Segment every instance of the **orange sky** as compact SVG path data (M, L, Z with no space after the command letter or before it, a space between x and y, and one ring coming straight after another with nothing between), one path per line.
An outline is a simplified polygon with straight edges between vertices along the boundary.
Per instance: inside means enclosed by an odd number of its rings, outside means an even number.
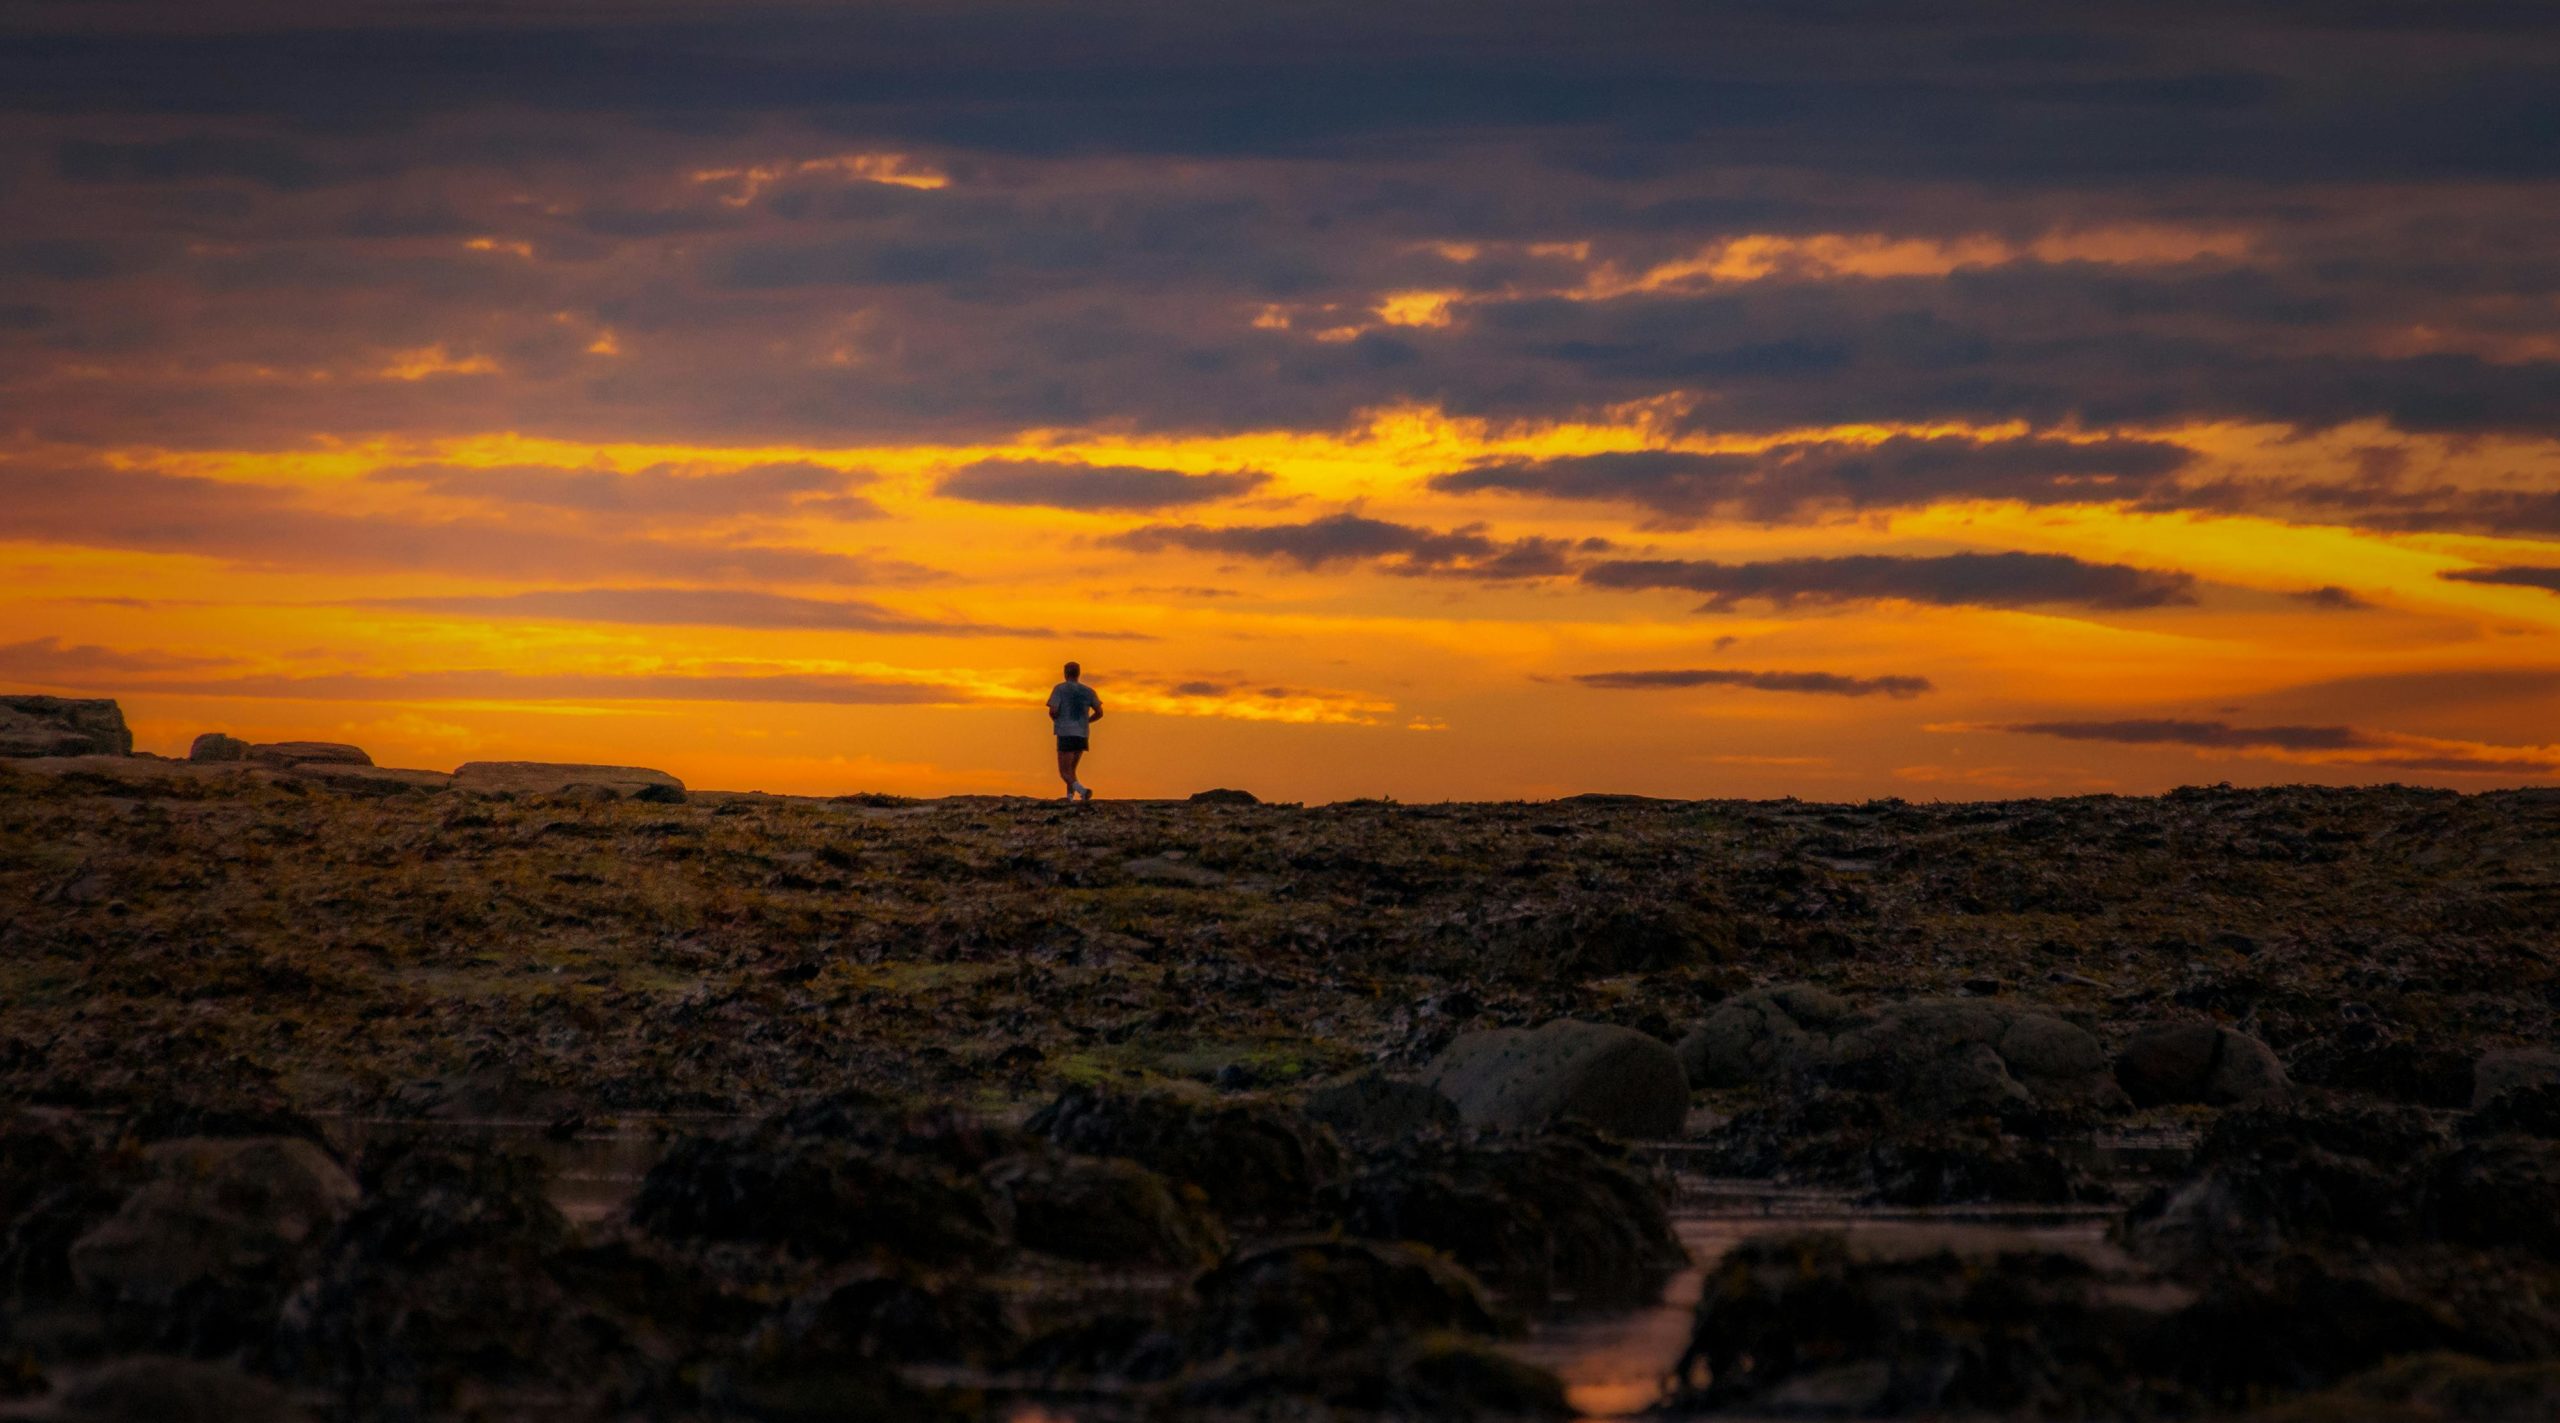
M817 793L1054 790L1041 698L1074 657L1111 708L1086 776L1106 796L1242 786L1270 798L1507 798L1618 790L1678 796L1977 797L2305 780L2494 787L2560 782L2560 283L2547 258L2560 161L2539 134L2550 86L2508 82L2560 48L2543 26L2305 24L2286 7L2088 8L2027 36L1987 13L1846 25L1774 12L1743 23L1640 0L1568 26L1508 3L1393 8L1284 34L1226 7L755 7L682 0L521 24L488 7L193 6L30 9L53 58L0 72L0 689L119 698L144 750L179 755L197 733L357 742L387 765L546 758L655 765L697 786Z

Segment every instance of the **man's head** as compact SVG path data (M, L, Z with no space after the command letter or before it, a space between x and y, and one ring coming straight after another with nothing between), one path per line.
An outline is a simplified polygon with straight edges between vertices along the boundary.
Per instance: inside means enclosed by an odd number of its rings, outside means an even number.
M1070 661L1064 664L1064 674L1067 680L1073 681L1080 678L1081 668L1079 663Z

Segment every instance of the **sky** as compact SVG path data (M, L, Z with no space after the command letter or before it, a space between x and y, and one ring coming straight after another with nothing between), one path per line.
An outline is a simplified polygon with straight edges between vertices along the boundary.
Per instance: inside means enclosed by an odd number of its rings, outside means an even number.
M2327 0L1231 3L890 0L861 4L17 0L0 13L0 690L118 698L144 751L181 756L196 733L355 742L390 766L536 758L658 766L701 788L1054 794L1044 694L1074 657L1107 705L1084 777L1108 798L1239 786L1273 799L1497 799L1577 793L1947 799L2301 782L2500 787L2560 782L2560 6Z

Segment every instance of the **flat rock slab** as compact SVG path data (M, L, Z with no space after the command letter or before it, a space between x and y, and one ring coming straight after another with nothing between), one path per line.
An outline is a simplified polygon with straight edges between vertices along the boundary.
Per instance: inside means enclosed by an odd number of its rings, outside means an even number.
M294 741L278 743L251 744L246 750L245 759L262 764L290 766L317 764L369 766L374 764L368 753L353 745L311 741Z
M470 762L455 769L452 782L456 789L492 793L501 792L558 794L581 786L604 787L627 797L655 787L681 795L684 788L678 779L664 772L646 768L572 763L520 762Z
M1684 1124L1689 1103L1688 1079L1671 1047L1639 1030L1560 1018L1533 1029L1498 1029L1462 1034L1430 1066L1424 1081L1452 1101L1468 1126L1538 1131L1572 1118L1627 1138L1658 1139L1676 1134Z

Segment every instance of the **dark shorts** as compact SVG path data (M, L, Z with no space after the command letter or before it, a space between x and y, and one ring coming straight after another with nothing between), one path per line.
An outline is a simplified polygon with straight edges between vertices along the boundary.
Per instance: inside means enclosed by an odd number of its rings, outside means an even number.
M1061 752L1085 752L1089 750L1089 736L1057 736L1057 749Z

